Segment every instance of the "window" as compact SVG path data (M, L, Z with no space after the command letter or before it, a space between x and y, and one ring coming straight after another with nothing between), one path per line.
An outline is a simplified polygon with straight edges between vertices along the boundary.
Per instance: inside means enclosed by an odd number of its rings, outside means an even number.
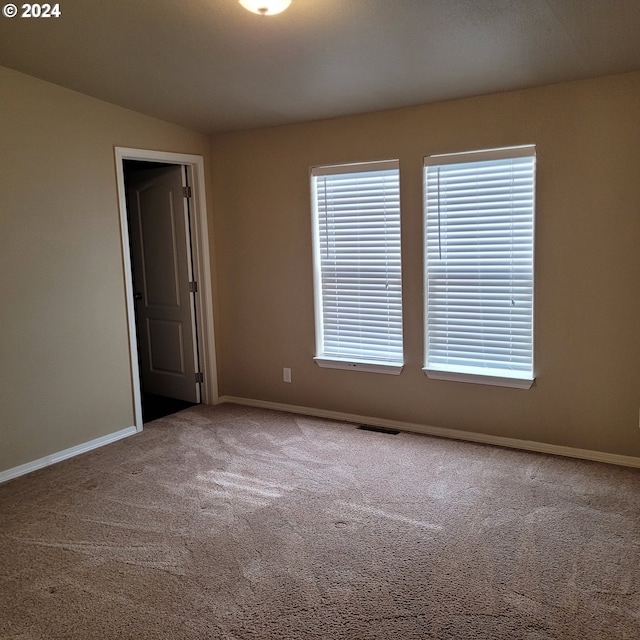
M535 166L535 146L525 146L498 150L432 156L425 159L424 179L425 199L425 374L434 378L529 388L534 381L533 358L533 265Z
M313 208L315 301L316 309L316 361L320 366L399 374L403 363L400 226L399 161L386 161L357 164L319 167L312 170L312 204Z

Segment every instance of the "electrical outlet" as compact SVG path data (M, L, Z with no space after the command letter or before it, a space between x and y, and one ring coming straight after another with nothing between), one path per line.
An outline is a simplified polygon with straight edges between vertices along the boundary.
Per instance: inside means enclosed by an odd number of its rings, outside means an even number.
M283 367L283 382L287 383L291 383L291 368L289 368L285 367L284 369Z

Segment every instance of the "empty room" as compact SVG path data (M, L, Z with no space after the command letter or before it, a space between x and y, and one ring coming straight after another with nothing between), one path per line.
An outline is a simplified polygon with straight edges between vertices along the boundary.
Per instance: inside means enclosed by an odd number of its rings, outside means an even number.
M161 638L172 639L493 640L636 639L640 634L640 4L637 0L200 0L65 0L55 4L3 4L0 25L0 631L1 640Z

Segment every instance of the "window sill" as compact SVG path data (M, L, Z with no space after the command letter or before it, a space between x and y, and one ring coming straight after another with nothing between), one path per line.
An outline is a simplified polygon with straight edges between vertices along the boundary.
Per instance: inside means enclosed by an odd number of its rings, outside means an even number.
M431 379L479 384L493 386L497 386L521 389L530 389L536 378L522 377L509 377L457 371L451 371L423 368L423 372Z
M315 357L314 360L319 367L346 370L360 371L393 375L398 375L402 372L403 364L391 364L372 361L360 361L333 359L321 357Z

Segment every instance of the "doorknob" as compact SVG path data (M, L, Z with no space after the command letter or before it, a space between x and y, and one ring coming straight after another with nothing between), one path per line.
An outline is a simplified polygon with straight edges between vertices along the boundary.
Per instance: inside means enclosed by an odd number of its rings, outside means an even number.
M140 300L144 297L143 296L141 292L136 292L134 295L134 299L136 300Z

